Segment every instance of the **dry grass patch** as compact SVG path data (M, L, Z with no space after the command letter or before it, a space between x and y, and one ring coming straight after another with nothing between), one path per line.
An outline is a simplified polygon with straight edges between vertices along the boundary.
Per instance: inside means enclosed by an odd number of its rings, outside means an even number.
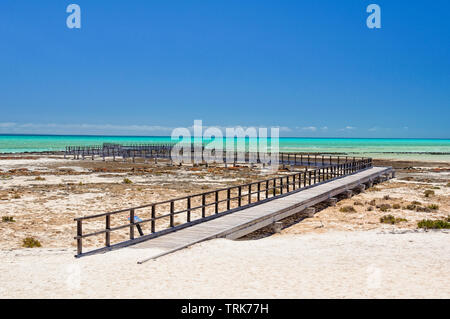
M380 223L393 224L395 224L401 222L406 222L407 220L403 218L396 218L392 215L386 215L380 218Z
M427 197L434 196L435 194L436 193L432 190L425 190L424 192L424 196Z
M22 242L22 246L26 248L33 248L40 247L42 246L40 242L38 240L31 237L26 237Z
M352 212L356 212L355 208L352 206L346 205L348 206L344 206L339 209L340 212L348 213Z
M450 218L445 219L447 220L423 220L419 222L418 223L418 228L431 229L450 229Z
M7 223L12 222L16 222L14 219L14 217L8 216L2 216L2 222Z

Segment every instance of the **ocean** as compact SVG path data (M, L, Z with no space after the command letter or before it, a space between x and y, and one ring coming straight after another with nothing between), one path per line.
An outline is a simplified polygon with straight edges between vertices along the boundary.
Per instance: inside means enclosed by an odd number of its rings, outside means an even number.
M450 139L381 139L359 138L294 138L280 137L279 142L279 150L285 152L304 152L337 153L352 156L366 156L374 158L437 161L450 162ZM169 136L148 137L128 136L75 136L53 135L0 135L0 153L19 153L28 152L59 151L64 150L65 146L76 146L99 145L106 143L121 143L128 144L151 143L168 143L172 142Z

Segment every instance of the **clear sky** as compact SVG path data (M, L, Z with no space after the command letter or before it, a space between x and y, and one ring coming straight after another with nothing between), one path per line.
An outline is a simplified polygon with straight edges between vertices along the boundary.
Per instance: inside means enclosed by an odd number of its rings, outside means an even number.
M192 126L194 119L202 119L205 126L280 126L282 136L353 137L450 137L450 0L421 1L382 0L307 0L271 0L182 0L178 1L120 0L99 1L87 0L0 0L0 133L33 133L170 135L171 128ZM382 29L369 29L366 25L366 6L376 2L381 8ZM69 29L66 25L66 8L71 2L81 6L81 29Z

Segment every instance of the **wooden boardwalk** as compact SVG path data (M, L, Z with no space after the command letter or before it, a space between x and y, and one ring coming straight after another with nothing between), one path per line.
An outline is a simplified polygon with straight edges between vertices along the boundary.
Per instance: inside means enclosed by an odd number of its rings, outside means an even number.
M218 238L223 238L236 239L281 220L294 214L300 213L306 210L310 207L345 192L349 195L352 189L359 188L364 188L367 184L371 185L376 180L382 178L387 178L394 175L393 169L389 167L374 167L364 171L323 183L277 199L251 207L208 221L198 224L131 246L131 248L138 249L144 249L155 248L164 251L159 254L138 262L141 263L209 239Z

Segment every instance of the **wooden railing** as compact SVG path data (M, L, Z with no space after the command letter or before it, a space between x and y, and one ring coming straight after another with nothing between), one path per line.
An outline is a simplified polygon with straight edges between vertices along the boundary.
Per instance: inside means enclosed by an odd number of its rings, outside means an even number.
M254 182L215 190L135 207L94 215L76 218L77 228L77 253L76 257L99 252L136 243L202 222L277 198L281 197L324 182L361 171L372 167L372 158L350 159L346 161L338 164L324 165L309 170L305 170L291 174ZM94 236L104 236L104 247L95 249L83 254L83 240ZM83 222L90 220L96 220L104 218L104 227L100 230L96 230L89 233L83 233ZM128 240L112 244L111 235L115 232L128 229ZM135 239L135 227L139 230L141 236ZM175 218L183 216L184 222L175 222ZM325 161L325 158L319 157L318 163L316 156L316 164ZM117 225L112 225L113 217ZM146 225L146 235L142 229Z

